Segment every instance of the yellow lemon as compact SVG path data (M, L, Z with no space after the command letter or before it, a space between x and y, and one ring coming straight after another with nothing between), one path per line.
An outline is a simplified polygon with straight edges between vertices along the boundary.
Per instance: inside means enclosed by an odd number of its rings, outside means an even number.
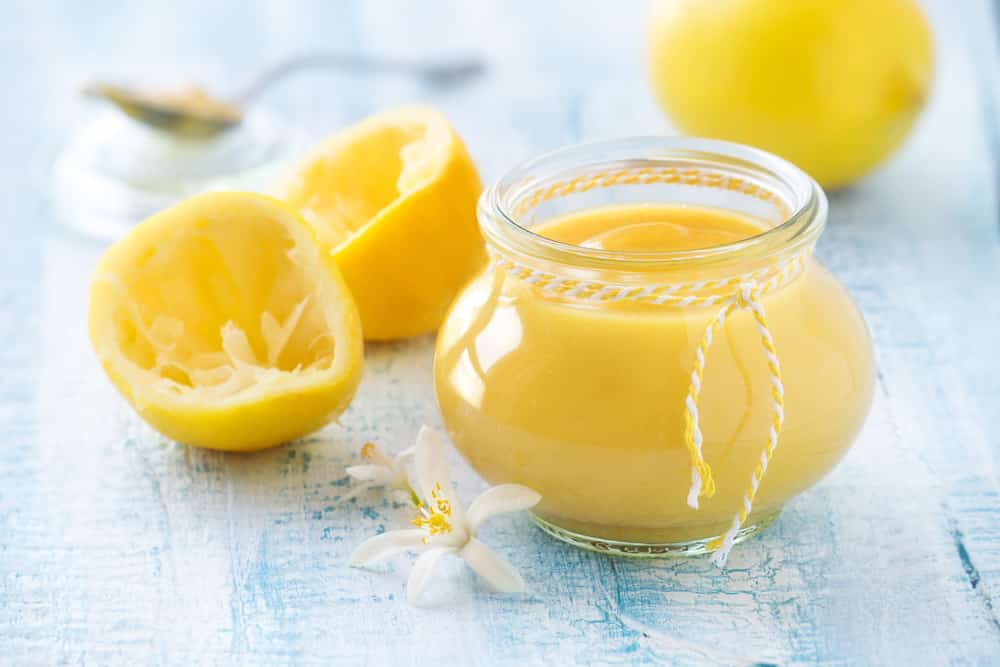
M306 223L282 202L260 195L234 192L202 194L144 221L105 253L97 267L90 293L89 326L92 345L109 378L140 416L164 435L187 444L223 450L251 450L276 445L320 428L341 413L352 398L361 377L363 342L356 308L333 260L319 249Z
M930 30L920 9L914 0L657 0L651 9L647 58L652 84L658 99L678 128L686 133L741 142L770 150L797 164L825 186L834 188L854 181L893 151L907 134L924 103L931 82L933 58Z
M454 295L485 261L485 250L476 219L476 203L482 188L477 171L461 140L441 113L425 107L408 107L373 116L329 139L297 169L281 195L312 227L323 248L334 256L358 305L366 340L387 340L408 337L437 330Z

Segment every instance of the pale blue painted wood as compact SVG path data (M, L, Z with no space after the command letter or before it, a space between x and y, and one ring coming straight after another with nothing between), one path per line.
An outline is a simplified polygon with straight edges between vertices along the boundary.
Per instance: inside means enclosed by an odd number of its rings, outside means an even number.
M1000 660L1000 435L1000 325L996 29L985 1L930 4L940 63L934 96L912 139L892 161L855 187L831 197L831 221L819 254L850 288L868 317L879 354L879 390L871 417L855 450L825 482L793 503L765 536L737 548L725 573L703 560L639 563L587 554L551 541L520 516L491 523L484 536L521 568L532 589L525 597L488 594L457 562L444 568L429 608L413 609L400 600L409 562L404 557L369 571L349 569L345 558L358 539L403 521L400 511L374 497L343 507L336 502L347 487L343 467L366 438L401 448L423 423L437 420L430 384L431 340L369 347L366 382L340 427L282 449L244 456L185 450L142 427L110 389L92 359L84 330L87 279L102 247L54 228L43 198L45 158L83 113L72 88L93 71L127 75L181 71L224 84L292 50L326 46L398 53L483 52L491 62L490 77L462 91L434 94L411 84L312 74L273 92L268 101L320 136L379 108L417 99L437 104L456 121L488 181L519 159L569 142L667 130L645 87L641 65L641 9L638 3L173 3L156 8L120 3L7 5L0 26L0 81L5 89L0 143L0 464L0 663L163 664L652 664L656 663L995 664ZM482 485L456 458L461 493L468 498Z

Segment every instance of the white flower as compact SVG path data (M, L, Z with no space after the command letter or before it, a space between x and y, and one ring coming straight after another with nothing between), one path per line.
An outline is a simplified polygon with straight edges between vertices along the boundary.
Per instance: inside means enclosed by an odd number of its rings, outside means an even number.
M397 489L405 490L409 488L405 466L407 461L413 456L415 447L411 447L398 454L394 459L389 457L374 443L368 442L361 449L361 457L370 463L366 464L346 467L346 471L349 476L373 486L386 486Z
M411 447L391 458L374 443L368 442L361 449L361 457L369 463L347 467L345 471L349 476L362 483L340 498L339 503L345 502L372 488L381 487L386 487L402 497L402 501L412 500L410 487L408 482L406 468L407 463L413 456L416 447Z
M415 562L407 584L407 598L413 604L427 586L434 567L443 555L453 554L463 559L476 573L500 592L521 592L525 588L523 579L510 564L476 537L477 530L484 521L496 515L529 509L541 500L540 494L522 485L505 484L489 488L474 500L465 512L458 502L452 486L443 443L433 430L425 426L418 433L414 455L416 491L419 515L412 522L417 528L389 531L368 539L356 548L351 557L351 565L363 565L406 550L422 552Z

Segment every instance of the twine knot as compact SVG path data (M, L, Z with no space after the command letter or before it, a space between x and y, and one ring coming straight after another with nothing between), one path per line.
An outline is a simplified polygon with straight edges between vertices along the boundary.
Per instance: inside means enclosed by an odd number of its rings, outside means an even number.
M748 309L752 307L751 305L759 295L759 288L755 279L748 279L740 284L734 295L737 306L741 309Z

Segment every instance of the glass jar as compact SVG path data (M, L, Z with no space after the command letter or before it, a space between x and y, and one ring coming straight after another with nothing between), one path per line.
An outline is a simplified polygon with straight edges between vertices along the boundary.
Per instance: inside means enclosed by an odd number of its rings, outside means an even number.
M51 165L51 192L56 218L61 222L89 236L108 241L116 241L144 219L190 196L208 190L266 190L298 155L302 142L298 132L262 109L250 112L238 127L215 138L202 140L178 138L140 124L116 110L108 109L90 118L70 135Z
M811 255L828 216L826 196L814 181L790 163L762 151L735 144L691 138L634 138L568 148L540 157L513 170L482 195L477 215L493 261L458 296L439 334L435 358L435 388L444 423L459 452L490 483L517 482L543 494L534 516L544 530L578 546L632 555L694 554L714 550L723 564L731 546L769 523L789 499L817 482L843 457L859 430L870 406L873 384L872 348L864 320L844 289ZM560 242L531 231L556 216L604 207L611 203L667 203L749 214L767 226L758 234L712 247L671 251L610 250Z

